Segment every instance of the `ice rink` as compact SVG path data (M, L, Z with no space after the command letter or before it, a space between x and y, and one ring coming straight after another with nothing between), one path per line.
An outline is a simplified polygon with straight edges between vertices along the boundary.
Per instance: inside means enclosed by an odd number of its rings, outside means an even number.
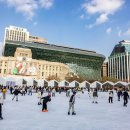
M45 112L47 113L41 111L42 105L38 106L37 103L38 101L37 94L34 93L32 96L27 96L29 95L23 96L19 95L19 100L17 103L14 99L14 101L11 100L13 96L14 95L7 94L7 98L4 103L3 108L3 116L4 120L0 120L0 130L130 130L130 106L128 102L128 107L123 107L123 100L117 102L117 98L115 93L114 96L114 103L109 105L108 100L108 92L99 92L98 104L94 104L92 103L92 99L89 97L87 91L83 94L80 92L76 94L76 100L75 107L76 115L67 115L69 98L66 97L65 93L56 93L56 97L52 97L52 101L48 103L48 112Z

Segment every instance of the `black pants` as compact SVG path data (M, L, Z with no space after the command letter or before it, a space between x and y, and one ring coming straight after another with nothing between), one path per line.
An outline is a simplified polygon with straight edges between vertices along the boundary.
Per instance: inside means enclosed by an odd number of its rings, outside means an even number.
M128 102L128 99L126 98L124 98L124 106L126 106Z
M45 102L43 102L42 110L45 110L43 109L47 110L47 103Z
M113 98L111 97L109 97L109 103L113 103Z
M2 104L0 104L0 117L2 117Z

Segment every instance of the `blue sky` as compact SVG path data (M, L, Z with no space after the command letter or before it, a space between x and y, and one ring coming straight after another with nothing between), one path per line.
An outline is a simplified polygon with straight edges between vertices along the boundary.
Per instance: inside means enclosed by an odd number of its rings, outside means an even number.
M93 50L97 52L105 55L106 57L109 56L115 44L116 44L121 40L130 40L130 0L22 0L0 0L0 42L4 41L3 40L4 34L4 28L10 25L12 25L27 28L29 32L33 35L44 37L48 39L49 43L68 46L73 47L89 50Z

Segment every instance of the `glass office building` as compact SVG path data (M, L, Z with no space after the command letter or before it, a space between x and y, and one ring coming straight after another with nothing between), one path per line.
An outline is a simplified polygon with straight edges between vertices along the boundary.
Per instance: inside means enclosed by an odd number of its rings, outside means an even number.
M115 45L115 46L111 54L108 59L109 59L108 62L108 77L113 77L119 80L125 81L129 82L130 80L130 41L122 40L124 41L120 41L119 44Z

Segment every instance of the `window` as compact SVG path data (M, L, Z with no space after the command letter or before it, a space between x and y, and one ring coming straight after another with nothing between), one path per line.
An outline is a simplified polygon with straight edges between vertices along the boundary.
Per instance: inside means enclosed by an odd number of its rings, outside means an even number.
M6 69L4 69L4 74L6 74Z

